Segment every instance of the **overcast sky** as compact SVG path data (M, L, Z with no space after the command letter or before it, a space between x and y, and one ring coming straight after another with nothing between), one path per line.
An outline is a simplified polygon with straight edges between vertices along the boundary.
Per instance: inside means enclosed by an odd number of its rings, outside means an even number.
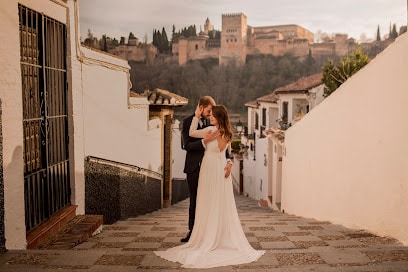
M86 38L88 29L98 38L105 34L110 37L118 39L122 36L127 37L131 31L141 41L146 34L150 43L152 39L153 29L160 30L164 27L170 40L173 26L174 24L177 31L194 24L199 32L208 17L216 30L221 30L221 20L222 14L235 13L244 13L247 17L247 24L254 27L293 24L299 25L315 33L319 31L324 32L330 35L334 33L345 33L359 41L363 32L369 40L374 38L379 24L381 36L388 34L390 25L395 23L398 31L402 25L407 25L407 8L408 0L342 0L338 1L326 0L255 0L251 1L245 0L151 0L147 1L135 0L79 0L80 24L82 40Z

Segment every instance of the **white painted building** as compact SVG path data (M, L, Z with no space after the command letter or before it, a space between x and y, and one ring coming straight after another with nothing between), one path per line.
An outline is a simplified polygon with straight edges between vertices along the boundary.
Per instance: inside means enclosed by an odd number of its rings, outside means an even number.
M339 88L299 122L287 130L285 134L282 181L282 210L288 213L314 218L357 229L366 229L379 235L393 237L408 245L408 128L408 87L408 33L400 36L373 60L344 83Z
M321 81L323 75L320 73L307 77L303 77L295 82L282 87L280 87L274 90L274 94L278 96L277 102L279 110L279 120L287 125L284 127L289 127L297 122L307 113L323 101L324 85Z
M68 179L65 184L71 190L66 203L76 206L76 214L84 214L85 190L84 161L89 156L106 159L125 164L133 165L160 174L164 173L163 119L161 115L153 116L149 110L149 102L146 97L130 94L129 66L127 61L111 55L85 48L80 45L78 0L11 0L3 2L0 11L0 87L0 99L2 103L2 123L4 202L4 222L6 249L24 249L27 245L27 225L32 224L34 228L38 222L32 223L25 219L25 186L30 174L28 167L33 171L47 158L47 165L51 165L57 157L64 157L55 168L49 168L37 174L39 182L51 178L51 175L63 175ZM54 120L62 120L54 125ZM43 101L46 106L36 101Z
M270 134L272 130L279 130L278 128L286 129L290 125L294 124L300 120L305 114L318 105L323 99L323 85L321 82L322 74L320 73L311 76L302 78L295 82L275 89L271 94L258 98L254 101L245 104L248 108L248 120L247 135L241 138L242 143L248 147L244 157L244 194L257 200L263 200L263 202L272 207L280 207L280 184L282 156L282 143L279 137L274 140L273 137L265 137L265 135Z
M382 236L389 236L397 239L405 245L408 245L408 200L408 166L407 162L408 146L408 124L406 120L408 113L408 99L406 70L408 72L408 34L403 34L392 44L327 98L322 101L323 86L317 85L306 92L293 92L283 87L276 90L277 100L272 103L278 104L280 116L286 115L291 126L284 131L277 128L266 128L263 133L269 140L268 157L268 192L268 203L271 207L294 215L314 218L357 229L364 229ZM256 101L248 103L248 137L243 137L243 142L255 146L255 153L249 150L246 160L252 162L249 168L243 170L246 176L251 177L243 182L250 183L265 177L265 173L260 171L262 163L261 154L266 151L264 142L259 145L259 124L262 113L261 104ZM253 193L260 184L254 184L255 188L246 189L249 196L260 200L259 194ZM258 130L254 130L255 142L250 129L255 126ZM393 97L389 102L385 101L383 97ZM253 165L254 154L257 166ZM258 150L262 145L263 151Z

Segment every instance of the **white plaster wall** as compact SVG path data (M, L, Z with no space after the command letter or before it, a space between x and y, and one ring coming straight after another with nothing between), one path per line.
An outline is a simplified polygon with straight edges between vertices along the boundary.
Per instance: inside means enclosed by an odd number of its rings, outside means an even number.
M248 108L248 134L252 134L254 131L255 122L255 118L257 111L257 109L249 107Z
M310 100L309 104L310 106L310 110L317 106L318 105L324 100L324 95L323 97L324 91L324 84L322 84L308 91L310 92L308 93L315 94L315 98Z
M69 154L71 190L71 204L77 205L76 214L85 214L85 197L84 154L84 126L83 99L82 76L82 60L79 59L81 56L79 41L79 31L78 12L77 7L74 1L68 1L69 18L67 24L67 31L70 38L67 41L67 63L68 71L67 75L68 85L68 114L69 120L68 124L69 144Z
M408 162L407 158L408 150L408 94L407 90L408 82L408 34L405 33L319 105L286 132L284 156L282 191L282 207L286 212L341 224L351 228L366 229L381 235L388 235L396 238L406 245L408 244Z
M82 48L85 55L96 59L105 59L109 63L117 64L126 68L124 71L114 69L114 67L85 64L82 67L83 105L84 133L84 150L85 156L94 156L138 166L161 173L161 151L162 147L161 140L161 135L162 125L160 121L154 122L155 126L148 126L149 114L149 109L146 101L144 105L129 108L128 94L129 88L129 76L126 70L129 67L126 61L90 50Z
M5 224L6 248L24 249L26 245L25 233L24 194L23 155L22 103L21 80L19 42L18 11L17 1L8 1L3 3L0 12L0 44L0 98L2 101L2 119L3 141L3 159ZM10 236L11 232L16 235Z
M233 181L234 190L238 193L239 193L240 187L240 160L238 157L238 155L234 155L233 163L231 169L232 183Z
M282 174L282 162L280 159L282 156L282 147L281 145L276 138L272 137L270 139L270 143L272 151L272 160L270 163L272 166L271 173L272 171L272 178L271 182L272 190L272 206L273 208L277 208L279 203L281 203L281 190L282 178L281 180Z
M243 163L243 194L253 199L256 199L255 185L256 179L256 166L255 161L254 161L252 156L248 156L247 158L244 158Z
M181 148L181 138L180 121L176 119L173 125L172 142L172 156L173 160L172 169L172 178L177 179L185 179L186 175L183 170L184 170L185 159L186 151Z
M283 114L283 102L288 102L288 123L292 123L293 125L294 112L293 114L294 108L294 99L307 99L307 96L304 94L294 94L288 93L290 94L279 94L279 118L281 118Z
M276 106L268 108L268 120L267 127L269 128L274 127L278 127L278 125L279 125L277 121L279 118L279 110L277 106L276 104Z
M26 249L26 240L24 202L24 188L22 110L22 104L18 7L19 3L66 24L68 34L67 57L69 136L70 171L72 196L71 203L78 206L77 214L84 214L84 160L87 154L136 165L156 171L161 172L161 124L159 120L148 121L148 110L147 101L134 105L129 105L128 94L129 90L128 65L126 61L104 54L92 52L79 46L79 29L77 8L77 1L45 1L27 0L13 1L3 2L0 11L0 55L0 98L2 102L3 146L5 221L6 249Z
M268 157L268 138L256 138L255 160L253 158L253 152L249 151L249 155L243 158L243 194L251 198L256 200L263 199L267 199L268 193L269 166L264 166L264 154Z
M277 120L279 119L279 111L278 104L274 103L265 102L261 102L259 103L259 107L260 117L259 115L260 120L259 121L261 125L262 123L262 108L266 108L266 118L265 123L267 128L269 128L273 126L277 126L278 124Z
M255 195L254 199L258 200L261 199L267 199L268 195L268 182L269 178L268 171L268 164L264 166L265 156L268 163L268 142L269 142L268 138L257 138L256 142L255 157L256 155L255 178L256 182L254 184L255 188L254 189Z
M0 87L0 98L2 102L3 151L5 224L6 249L26 249L26 239L24 201L24 182L23 141L22 94L20 62L19 21L18 14L18 4L20 3L39 12L43 12L48 16L62 22L66 22L66 8L53 2L49 1L19 0L2 1L0 12Z

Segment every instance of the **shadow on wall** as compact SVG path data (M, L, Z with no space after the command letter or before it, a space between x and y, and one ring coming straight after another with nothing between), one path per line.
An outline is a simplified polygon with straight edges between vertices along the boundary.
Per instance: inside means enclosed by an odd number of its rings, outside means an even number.
M85 213L90 214L103 215L104 219L104 224L111 224L117 221L152 212L161 208L161 180L115 166L105 164L96 162L85 161Z

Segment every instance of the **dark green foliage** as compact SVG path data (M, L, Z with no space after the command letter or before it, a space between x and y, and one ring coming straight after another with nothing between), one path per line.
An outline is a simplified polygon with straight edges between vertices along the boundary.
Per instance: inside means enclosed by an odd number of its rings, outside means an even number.
M218 39L218 41L221 37L221 31L215 30L211 30L213 31L209 31L208 35L210 39Z
M180 29L177 33L175 27L173 24L172 36L171 41L174 42L178 42L179 38L183 37L185 38L197 36L196 26L194 25L190 25L190 26L186 28L186 27L181 30Z
M156 46L160 53L168 53L170 49L170 44L168 40L166 32L164 26L161 33L159 30L154 30L153 33L153 40L152 44Z
M379 26L377 28L376 41L381 41L380 31Z
M368 64L370 60L368 56L362 49L358 47L352 52L347 56L343 58L335 65L333 60L329 60L327 64L323 68L323 77L322 81L325 85L324 90L324 96L326 97L333 93L336 89L340 87L345 81L362 68L367 64Z
M235 140L232 140L231 145L231 149L236 153L238 153L240 149L241 140L237 139L233 139Z
M100 41L100 49L106 52L108 51L108 47L107 40L108 39L106 35L103 35L101 40Z
M389 36L390 39L396 39L398 37L398 33L396 29L396 24L393 24L393 26Z

